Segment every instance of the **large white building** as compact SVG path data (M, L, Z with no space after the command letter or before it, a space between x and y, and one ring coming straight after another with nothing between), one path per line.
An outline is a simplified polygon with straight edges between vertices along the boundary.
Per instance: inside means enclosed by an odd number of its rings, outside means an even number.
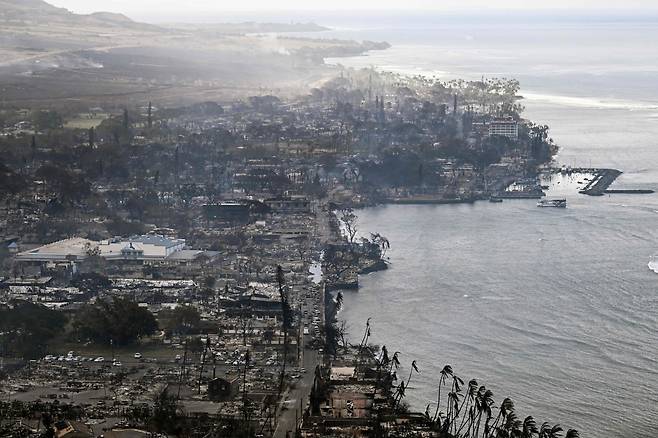
M95 241L79 237L62 240L30 250L22 252L17 255L17 260L28 262L52 262L81 261L93 255L97 255L109 261L140 261L147 264L153 263L157 264L169 262L177 263L191 261L204 252L195 250L185 250L185 239L173 239L158 235L143 235L126 238L117 238L100 241Z
M497 118L490 122L488 126L488 132L489 136L502 136L507 137L514 140L518 139L518 122L511 118Z

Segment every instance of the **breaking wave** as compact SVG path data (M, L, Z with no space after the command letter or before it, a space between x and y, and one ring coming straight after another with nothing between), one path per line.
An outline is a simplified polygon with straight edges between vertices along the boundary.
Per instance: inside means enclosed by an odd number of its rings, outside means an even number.
M605 99L582 97L577 97L557 95L543 94L528 92L523 94L523 97L528 100L546 102L564 106L601 109L615 109L638 110L654 110L658 109L658 104L649 102L633 101L618 99Z
M649 269L658 274L658 255L653 255L655 256L652 256L648 264Z

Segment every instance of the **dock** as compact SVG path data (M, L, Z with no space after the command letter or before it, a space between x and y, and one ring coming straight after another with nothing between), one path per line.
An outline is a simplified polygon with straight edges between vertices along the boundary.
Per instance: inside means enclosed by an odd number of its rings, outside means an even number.
M622 173L621 171L614 169L582 169L583 173L594 173L594 177L592 179L579 193L591 196L603 196L611 185Z
M540 199L547 195L542 191L501 191L492 196L495 198L502 199Z
M435 196L409 196L407 197L403 197L389 198L384 202L389 204L412 205L426 205L430 204L434 205L453 204L457 204L474 203L476 199L471 197L467 198L447 198Z
M591 196L602 196L605 194L652 194L656 192L651 189L608 189L623 172L615 169L599 168L566 168L551 168L550 172L559 173L570 175L575 174L590 174L594 176L583 189L579 190L579 193Z
M655 193L655 191L650 189L622 189L620 190L605 190L605 194L651 194Z

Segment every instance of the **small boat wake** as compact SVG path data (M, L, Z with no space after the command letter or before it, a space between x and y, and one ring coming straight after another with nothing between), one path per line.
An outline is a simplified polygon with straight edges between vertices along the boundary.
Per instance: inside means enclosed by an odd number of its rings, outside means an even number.
M649 262L648 265L649 269L658 274L658 255L655 255L651 257Z

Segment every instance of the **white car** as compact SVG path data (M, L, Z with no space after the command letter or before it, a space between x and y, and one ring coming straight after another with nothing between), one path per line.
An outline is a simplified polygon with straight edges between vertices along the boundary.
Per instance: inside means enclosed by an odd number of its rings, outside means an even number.
M142 354L140 353L135 353L134 356L135 359L140 359L142 358Z
M122 366L122 363L119 361L115 361L114 363L113 361L113 366L120 367Z
M96 358L95 357L94 362L103 362L105 361L104 357L100 357L100 356Z

